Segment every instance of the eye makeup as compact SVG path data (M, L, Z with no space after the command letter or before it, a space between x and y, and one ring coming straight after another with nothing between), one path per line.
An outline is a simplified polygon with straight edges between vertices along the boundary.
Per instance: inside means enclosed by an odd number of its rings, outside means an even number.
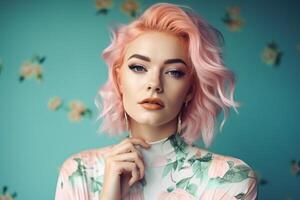
M137 64L132 64L128 66L130 70L134 71L135 72L147 71L143 65Z
M174 78L179 79L186 75L186 71L185 73L184 70L175 69L171 69L164 73L169 75ZM139 64L131 64L127 66L129 67L128 68L134 72L139 73L147 72L148 70L143 65Z
M165 73L168 73L172 76L178 79L184 76L185 76L186 73L180 70L179 70L173 69L175 70L171 70Z

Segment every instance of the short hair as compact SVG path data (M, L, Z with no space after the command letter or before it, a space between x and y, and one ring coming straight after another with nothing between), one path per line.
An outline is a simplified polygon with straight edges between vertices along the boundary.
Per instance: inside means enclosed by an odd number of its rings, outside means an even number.
M101 112L97 119L102 118L102 123L99 131L107 133L110 135L120 135L126 130L123 104L121 95L117 85L115 70L123 64L126 44L148 31L154 31L170 33L182 39L188 48L189 55L188 59L192 66L194 75L193 92L193 97L187 106L182 111L182 136L185 141L190 144L201 138L207 148L209 147L215 135L215 127L216 119L222 108L224 112L224 118L220 127L221 132L231 107L238 113L236 107L240 107L240 103L234 101L233 96L235 88L235 76L233 72L224 66L221 51L221 46L224 41L223 34L194 12L189 10L185 10L179 5L168 3L156 3L150 7L138 18L127 25L119 25L115 28L111 29L112 36L110 45L102 52L102 56L108 67L108 81L100 88L95 100L95 104Z

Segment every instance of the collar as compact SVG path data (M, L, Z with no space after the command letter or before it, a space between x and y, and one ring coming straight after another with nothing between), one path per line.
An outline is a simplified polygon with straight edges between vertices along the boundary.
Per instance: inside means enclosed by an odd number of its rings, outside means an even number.
M157 141L151 142L146 142L150 144L151 144L151 148L147 149L143 148L138 145L136 147L142 155L146 167L159 167L164 166L179 160L183 160L186 156L188 152L187 151L187 144L183 139L178 133L175 133L170 136L166 138Z

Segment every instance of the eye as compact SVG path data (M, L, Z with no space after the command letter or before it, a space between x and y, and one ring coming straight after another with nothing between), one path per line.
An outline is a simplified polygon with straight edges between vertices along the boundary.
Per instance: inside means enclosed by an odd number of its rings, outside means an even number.
M128 66L132 71L138 72L147 71L144 66L136 64L133 64Z
M173 70L166 72L168 73L172 76L176 78L180 78L184 76L186 74L184 72L177 70Z

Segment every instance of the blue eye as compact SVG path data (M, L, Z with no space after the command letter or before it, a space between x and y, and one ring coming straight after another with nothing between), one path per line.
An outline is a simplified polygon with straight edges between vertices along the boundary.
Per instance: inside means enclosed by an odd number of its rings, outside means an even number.
M180 78L184 76L186 74L184 72L176 70L173 70L166 73L170 73L170 75L176 78Z
M131 70L136 72L147 71L143 66L134 64L132 65L127 66L131 69Z

